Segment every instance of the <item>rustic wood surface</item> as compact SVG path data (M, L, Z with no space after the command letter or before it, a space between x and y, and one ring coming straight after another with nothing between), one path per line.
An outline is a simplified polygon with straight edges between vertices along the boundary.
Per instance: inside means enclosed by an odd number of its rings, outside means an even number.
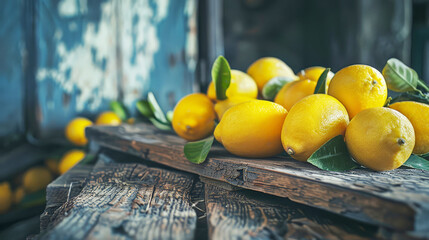
M38 237L42 239L173 239L193 239L197 223L197 215L192 206L190 196L195 177L189 174L149 167L135 163L115 163L107 155L101 154L97 163L87 179L85 185L78 195L69 199L53 213L45 231ZM55 197L52 193L48 198Z
M46 207L44 211L40 217L40 230L42 231L46 230L53 214L60 207L66 202L78 195L84 186L86 179L91 171L93 166L78 164L67 172L59 177L54 181L47 186L46 191Z
M293 201L323 209L355 219L370 223L400 230L412 230L426 233L429 229L429 173L421 170L402 168L387 172L375 172L365 169L357 169L343 173L323 171L309 164L296 161L285 156L279 156L268 159L246 159L233 156L225 151L223 147L215 144L205 163L199 165L191 163L184 157L183 148L185 141L170 132L160 131L148 124L124 125L117 127L100 126L87 128L87 135L89 139L104 147L132 154L148 160L193 173L209 178L227 182L233 185L282 197L287 197Z
M376 227L354 221L331 213L294 203L286 199L262 194L248 190L234 191L229 191L214 185L206 184L206 204L210 239L240 239L244 236L248 236L249 239L354 239L373 239L378 238Z

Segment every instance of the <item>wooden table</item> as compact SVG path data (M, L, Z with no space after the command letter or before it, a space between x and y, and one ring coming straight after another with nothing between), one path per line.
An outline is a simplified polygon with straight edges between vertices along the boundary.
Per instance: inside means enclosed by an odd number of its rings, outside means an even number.
M52 239L80 239L84 238L105 239L115 238L122 239L284 239L423 239L428 237L429 174L424 171L404 168L385 173L377 173L362 169L341 173L321 171L308 164L295 161L285 156L280 156L270 159L245 159L232 156L220 146L215 146L206 162L199 165L193 164L185 159L182 152L184 141L173 134L156 130L151 125L123 125L119 127L94 127L87 130L89 139L101 147L97 153L96 165L79 165L49 185L47 191L47 207L42 217L41 238Z

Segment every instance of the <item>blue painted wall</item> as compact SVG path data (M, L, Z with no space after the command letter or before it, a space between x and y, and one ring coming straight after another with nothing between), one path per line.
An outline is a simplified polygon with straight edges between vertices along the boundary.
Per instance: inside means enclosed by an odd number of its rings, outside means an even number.
M22 25L23 1L19 0L2 2L2 6L0 9L0 107L0 139L10 138L14 135L24 134L24 101L23 64L25 51Z
M28 95L29 110L27 115L29 132L37 138L44 140L62 136L64 127L69 120L77 116L93 117L100 112L108 109L109 101L118 100L123 102L134 112L136 101L146 96L148 91L154 92L164 110L170 110L181 97L191 92L193 88L197 55L196 26L196 0L24 0L6 0L0 10L0 35L1 41L0 52L7 55L0 60L0 83L1 91L6 93L0 96L0 102L9 107L0 117L0 124L14 119L7 129L0 125L0 136L11 133L22 132L24 128L23 105L23 94ZM23 76L21 52L29 51L31 67ZM25 94L23 91L23 82L30 87ZM24 8L28 8L31 14L21 14ZM28 24L26 28L20 27L22 20Z

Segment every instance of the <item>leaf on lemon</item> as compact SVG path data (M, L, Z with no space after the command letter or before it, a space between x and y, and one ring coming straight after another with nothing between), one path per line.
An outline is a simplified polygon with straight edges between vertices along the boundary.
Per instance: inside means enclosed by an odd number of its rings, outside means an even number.
M164 113L160 107L153 93L149 91L148 95L147 100L152 111L156 119L160 122L165 124L169 124L168 123L167 119Z
M429 152L424 154L418 155L418 156L427 160L429 160Z
M219 100L224 100L227 98L226 93L226 91L230 84L231 76L231 72L230 67L228 62L223 56L219 56L215 61L213 64L211 72L212 78L213 79L216 93L216 98Z
M279 76L271 79L265 84L262 90L262 94L263 98L269 100L273 100L277 94L281 89L284 85L295 80L295 79L290 77L284 76Z
M171 126L168 124L163 123L156 119L157 118L151 117L149 118L148 118L154 126L161 130L171 130Z
M421 94L417 92L403 92L405 93L401 93L397 96L393 98L392 99L389 104L392 104L396 102L407 101L413 101L422 103L429 104L429 93L425 93Z
M360 167L360 165L353 161L347 149L346 145L344 141L344 136L338 135L327 142L317 150L313 153L307 161L313 165L323 170L332 171L345 171L353 169Z
M417 88L418 82L419 81L418 74L411 68L407 66L399 60L395 58L390 58L387 62L382 72L387 84L387 87L391 90L398 92L419 91Z
M425 170L429 171L429 161L427 160L426 159L414 154L411 154L410 158L402 165L411 168Z
M325 94L326 86L326 82L329 71L330 73L330 68L326 68L322 74L320 76L317 82L315 89L314 94L319 94L317 93Z
M123 121L125 121L128 117L128 112L123 104L117 101L113 101L110 103L110 107L113 112Z
M173 111L168 111L166 114L166 116L167 120L171 123L173 119Z
M155 116L154 115L148 101L146 100L141 100L136 103L137 110L145 117L148 118Z
M188 142L184 147L184 154L187 159L191 162L194 163L199 164L205 161L210 150L214 140L214 139L213 135L209 137L199 141L192 142Z

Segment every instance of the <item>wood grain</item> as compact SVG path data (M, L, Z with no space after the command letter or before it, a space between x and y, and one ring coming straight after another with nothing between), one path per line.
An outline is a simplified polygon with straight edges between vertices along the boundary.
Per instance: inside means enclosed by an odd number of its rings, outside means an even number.
M429 176L428 172L421 170L402 168L387 172L375 172L365 169L354 170L343 173L323 171L309 164L296 161L285 156L279 156L268 159L248 159L236 157L228 153L219 145L213 147L206 162L199 165L191 163L184 157L183 148L185 141L170 132L160 131L147 124L131 125L124 124L118 127L99 126L87 128L87 135L89 139L104 147L132 154L142 158L178 169L221 181L227 182L233 185L282 197L287 197L294 201L333 212L358 220L399 230L409 230L422 232L429 231Z
M39 237L43 239L169 239L173 238L180 239L193 239L197 221L196 214L190 203L190 194L195 178L189 174L155 168L150 168L142 164L130 163L116 163L106 155L101 154L100 158L88 178L86 184L78 195L66 202L54 212L50 220L47 231L43 232Z
M216 240L227 239L373 239L377 237L377 228L326 212L294 203L288 200L247 190L235 191L231 192L217 186L206 184L206 205L208 220L210 239Z

